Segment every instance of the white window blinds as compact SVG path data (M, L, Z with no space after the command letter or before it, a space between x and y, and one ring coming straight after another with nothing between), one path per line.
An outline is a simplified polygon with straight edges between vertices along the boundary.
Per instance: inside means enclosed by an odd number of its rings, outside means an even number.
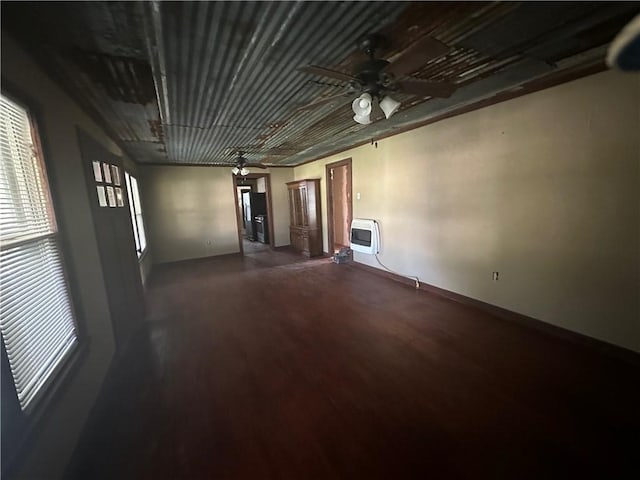
M24 411L44 390L78 341L76 328L59 249L56 225L43 166L36 152L29 116L25 109L3 96L0 98L0 326L20 404Z

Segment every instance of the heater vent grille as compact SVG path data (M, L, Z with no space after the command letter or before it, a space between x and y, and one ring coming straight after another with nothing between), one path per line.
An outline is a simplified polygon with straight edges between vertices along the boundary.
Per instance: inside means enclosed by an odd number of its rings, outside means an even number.
M352 250L363 253L374 255L379 253L380 249L380 238L378 225L376 221L371 219L353 219L351 224L350 239L350 245Z

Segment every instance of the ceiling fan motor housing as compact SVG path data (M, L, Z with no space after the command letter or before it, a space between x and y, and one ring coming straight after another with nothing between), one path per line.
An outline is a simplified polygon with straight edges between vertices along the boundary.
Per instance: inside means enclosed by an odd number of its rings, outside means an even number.
M389 62L383 59L373 59L373 58L363 63L358 66L356 78L361 82L364 91L373 95L378 95L385 85L381 80L381 73L384 68L386 68Z
M377 33L373 33L363 36L358 42L358 47L367 55L372 58L375 56L375 51L379 49L383 49L387 48L389 42L386 37L381 34Z
M239 150L235 158L235 165L239 168L241 169L248 165L248 161L244 156L244 152Z

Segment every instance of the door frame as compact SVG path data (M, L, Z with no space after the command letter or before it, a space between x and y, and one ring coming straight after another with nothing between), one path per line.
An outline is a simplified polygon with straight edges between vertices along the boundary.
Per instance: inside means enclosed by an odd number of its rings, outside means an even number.
M352 158L350 157L345 159L325 165L327 205L327 221L328 243L328 254L332 256L334 247L334 223L333 200L333 188L330 169L347 165L347 189L349 212L353 220L353 206L352 183Z
M243 227L244 219L244 205L242 204L242 200L241 198L238 207L238 215L240 220L239 222L240 230L244 231L247 230ZM240 189L243 193L246 191L250 192L254 192L255 184L242 185L238 185L236 182L236 196Z
M272 252L274 249L275 234L273 224L273 216L272 201L271 186L270 173L250 173L239 178L257 179L265 177L265 189L267 205L267 224L269 231L269 241L267 245ZM237 231L239 248L240 255L244 256L244 251L242 239L242 233L240 209L238 204L236 186L239 177L231 173L233 190L234 206L235 206Z

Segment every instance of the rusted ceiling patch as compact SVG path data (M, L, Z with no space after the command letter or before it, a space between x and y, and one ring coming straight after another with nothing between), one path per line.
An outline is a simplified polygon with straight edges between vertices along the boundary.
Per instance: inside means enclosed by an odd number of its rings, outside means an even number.
M149 62L134 58L109 55L97 52L88 52L75 49L71 55L78 67L88 74L94 84L101 86L112 100L145 105L155 101L155 91L153 79Z

